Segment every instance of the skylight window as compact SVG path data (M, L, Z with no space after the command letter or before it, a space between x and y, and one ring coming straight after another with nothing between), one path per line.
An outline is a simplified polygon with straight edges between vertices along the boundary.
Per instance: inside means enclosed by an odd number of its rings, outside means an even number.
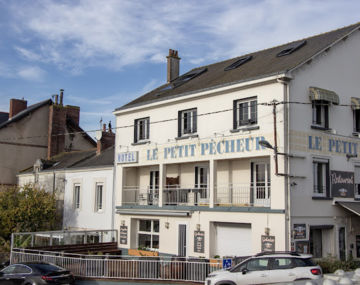
M179 86L189 81L203 73L207 71L207 68L203 68L199 69L190 71L187 73L175 79L172 83L172 84L174 87L174 88Z
M304 41L298 41L291 44L285 47L285 49L284 49L277 54L277 57L285 56L290 54L301 48L306 44L306 40L302 40Z
M224 71L228 71L229 70L235 69L240 66L251 60L254 57L250 56L245 56L247 57L243 57L239 59L230 65L225 68Z

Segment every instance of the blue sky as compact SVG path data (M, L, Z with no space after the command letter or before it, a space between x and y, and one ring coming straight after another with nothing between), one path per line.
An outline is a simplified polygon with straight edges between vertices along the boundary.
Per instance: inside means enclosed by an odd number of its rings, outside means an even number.
M169 48L178 50L181 58L180 68L183 73L194 67L207 64L327 31L359 22L360 1L290 0L239 0L179 1L145 0L141 1L129 0L65 0L61 1L35 0L0 0L0 111L8 111L10 98L25 98L29 105L49 98L61 88L65 89L64 104L81 106L81 126L86 130L93 130L99 127L99 121L102 116L104 122L115 121L112 110L166 82L166 57Z

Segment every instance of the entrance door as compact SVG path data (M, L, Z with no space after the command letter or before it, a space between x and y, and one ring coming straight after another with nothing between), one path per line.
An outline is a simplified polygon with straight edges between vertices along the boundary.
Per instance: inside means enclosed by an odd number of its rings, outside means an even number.
M322 256L322 230L320 229L310 229L310 252L313 256L315 258L321 258Z
M254 189L254 205L260 205L264 206L269 204L270 194L270 167L269 163L261 162L259 163L254 163L253 170L253 176L252 176L254 179L253 183Z
M150 171L150 175L149 192L149 205L157 204L158 203L159 185L159 171L157 170L155 171Z
M346 257L346 253L345 238L345 228L343 227L339 229L339 254L340 260L345 261Z
M208 167L206 166L196 166L195 169L195 189L197 190L196 195L197 198L195 202L206 203L208 203Z
M180 224L178 230L178 256L185 257L186 257L186 225L184 224Z

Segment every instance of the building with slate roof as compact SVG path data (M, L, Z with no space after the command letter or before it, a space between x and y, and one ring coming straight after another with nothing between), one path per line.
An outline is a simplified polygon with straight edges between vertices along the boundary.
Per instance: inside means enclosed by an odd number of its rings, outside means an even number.
M4 112L0 113L0 185L12 185L16 184L16 174L20 171L34 164L37 159L46 159L65 151L85 150L96 147L95 141L79 127L80 109L78 106L63 105L63 90L60 90L60 102L57 94L54 102L50 99L39 102L27 107L27 101L23 99L11 99L10 104L9 113Z
M101 137L97 143L97 148L93 148L83 151L79 151L63 152L48 159L38 159L35 164L17 175L19 185L33 184L51 193L56 193L59 212L62 216L60 228L70 230L112 229L112 221L114 216L112 203L113 201L113 183L114 145L115 135L110 128L107 131L104 124Z
M201 257L228 256L247 256L261 251L282 250L295 250L312 254L316 257L336 256L342 259L351 257L360 258L360 163L359 154L360 112L360 60L358 53L360 46L360 23L343 28L216 63L196 68L180 76L178 51L169 50L167 83L115 110L117 128L115 148L116 156L115 182L116 202L115 228L121 229L124 238L118 244L124 249L144 247L166 254Z

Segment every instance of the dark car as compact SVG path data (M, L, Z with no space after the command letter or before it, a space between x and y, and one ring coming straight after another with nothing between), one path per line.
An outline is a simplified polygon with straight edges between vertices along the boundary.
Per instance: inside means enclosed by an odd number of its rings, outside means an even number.
M41 262L27 262L23 263L14 264L10 265L0 271L0 285L27 285L56 284L74 284L74 278L72 274L67 270L58 266L52 264Z

